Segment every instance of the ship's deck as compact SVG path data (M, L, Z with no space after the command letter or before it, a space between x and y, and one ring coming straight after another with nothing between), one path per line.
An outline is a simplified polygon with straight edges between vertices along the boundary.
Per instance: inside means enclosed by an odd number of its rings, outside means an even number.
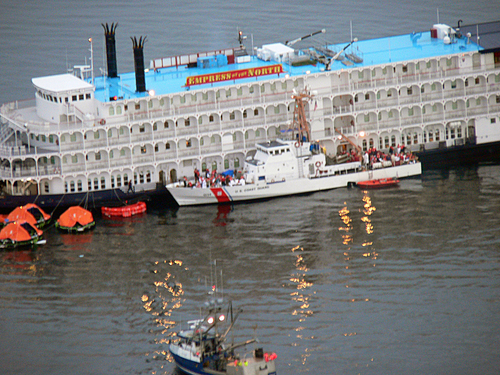
M331 65L331 71L334 71L385 64L409 60L430 58L463 52L481 51L482 47L477 45L473 36L469 41L467 37L457 38L455 43L446 44L440 39L431 38L431 31L426 31L404 35L357 41L346 50L347 53L353 52L363 59L363 63L356 63L351 66L346 66L340 61L333 61ZM212 68L188 68L184 66L163 68L146 72L146 90L154 90L156 96L192 90L206 89L211 87L232 85L236 82L241 84L281 77L285 75L296 76L324 71L325 65L318 63L314 65L294 66L282 63L284 73L272 75L219 82L215 83L186 87L186 77L209 74L274 65L275 61L263 61L252 55L250 62L230 64L225 66ZM103 102L110 101L110 98L116 96L120 99L132 99L147 96L147 92L139 93L135 92L136 85L134 72L120 73L118 78L99 77L95 79L96 90L95 98ZM335 52L341 51L348 43L334 45L329 45L328 48Z

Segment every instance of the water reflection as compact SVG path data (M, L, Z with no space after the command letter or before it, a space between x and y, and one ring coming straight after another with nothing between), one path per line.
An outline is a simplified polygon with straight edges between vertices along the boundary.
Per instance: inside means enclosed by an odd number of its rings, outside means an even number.
M310 305L311 295L306 293L306 291L315 285L311 282L306 280L306 276L309 269L306 264L303 254L304 248L297 246L291 249L291 251L295 257L295 262L294 264L296 272L291 275L290 282L294 285L296 290L291 293L292 301L299 305L299 306L292 311L292 316L298 317L298 323L299 323L295 329L297 340L308 340L314 337L305 337L302 333L306 328L304 323L308 317L312 317L314 313ZM301 354L301 363L303 366L310 355L308 347L305 348L305 353ZM299 346L299 342L297 341L292 344L294 346Z
M151 272L156 275L160 275L162 277L154 281L154 293L145 293L141 296L141 300L144 310L153 316L154 326L160 329L155 331L156 335L154 341L155 345L161 349L156 350L154 354L172 363L173 360L165 349L162 349L167 347L170 341L175 335L172 329L176 324L172 317L172 313L176 310L182 307L184 300L184 289L182 283L177 282L175 275L179 270L183 271L185 268L181 260L165 260L154 262Z

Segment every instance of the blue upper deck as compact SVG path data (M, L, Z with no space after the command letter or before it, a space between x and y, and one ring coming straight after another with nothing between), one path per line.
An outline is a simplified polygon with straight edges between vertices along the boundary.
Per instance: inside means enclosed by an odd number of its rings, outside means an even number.
M442 39L431 38L431 31L422 32L376 39L358 41L346 49L346 53L352 52L361 57L363 62L347 66L340 61L333 61L330 68L334 71L385 64L396 62L437 57L453 54L477 51L483 49L467 37L456 38L454 43L445 44ZM154 90L155 95L161 95L189 91L191 88L185 86L187 77L269 66L278 63L274 61L264 61L252 55L249 62L231 64L219 67L204 68L181 66L164 68L147 71L145 75L147 90ZM118 78L99 77L95 79L95 99L105 102L116 96L119 99L132 99L147 96L146 92L139 93L135 91L136 87L135 72L121 73ZM314 65L292 66L286 63L281 63L284 73L270 75L191 86L192 90L205 89L209 87L220 87L235 84L242 84L281 77L285 75L296 76L324 71L326 66L318 62ZM330 50L337 52L343 49L348 43L327 46Z

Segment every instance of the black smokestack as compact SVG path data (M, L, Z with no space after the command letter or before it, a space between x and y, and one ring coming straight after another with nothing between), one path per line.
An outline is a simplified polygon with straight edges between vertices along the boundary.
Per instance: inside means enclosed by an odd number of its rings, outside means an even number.
M134 57L134 61L136 80L136 92L146 92L145 78L144 63L143 48L147 37L142 38L142 35L137 41L136 37L131 37L133 44Z
M110 27L107 23L102 25L105 32L106 45L107 63L108 73L108 77L113 78L118 77L117 72L116 45L115 47L115 31L118 24L112 23Z

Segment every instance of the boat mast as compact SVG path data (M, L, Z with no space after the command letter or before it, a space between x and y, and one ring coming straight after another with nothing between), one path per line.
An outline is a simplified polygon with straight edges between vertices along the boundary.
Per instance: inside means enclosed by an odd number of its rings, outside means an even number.
M291 96L295 101L295 105L292 125L292 129L295 131L296 127L298 130L298 141L303 144L304 138L307 142L311 142L311 137L309 125L306 118L303 99L312 99L312 95L304 91L299 94L295 93Z

